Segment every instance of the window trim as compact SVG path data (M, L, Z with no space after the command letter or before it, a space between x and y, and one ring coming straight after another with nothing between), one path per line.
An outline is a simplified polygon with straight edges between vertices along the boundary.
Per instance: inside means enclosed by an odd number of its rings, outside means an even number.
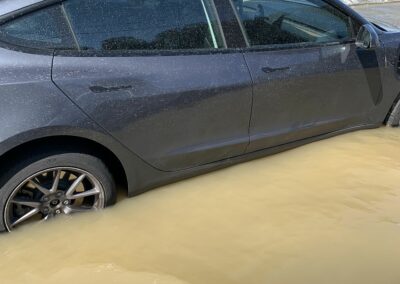
M18 19L43 10L49 8L53 7L60 6L60 11L62 15L62 9L61 0L54 0L49 2L46 2L46 6L42 3L39 3L29 6L6 15L7 17L0 18L0 26L1 26ZM30 46L16 43L5 40L0 40L0 47L10 50L25 53L41 55L53 55L55 50L59 48L56 47L46 47L44 43L44 47L34 46ZM63 19L59 19L58 25L65 25L68 30L68 24L65 17ZM70 33L71 39L70 37L71 42L74 42L71 34ZM40 41L35 43L40 44ZM21 44L23 41L21 39ZM77 48L77 46L74 47Z
M233 13L235 17L238 22L241 32L242 36L243 36L246 47L251 47L249 38L248 37L247 32L245 28L241 19L240 18L238 13L237 13L235 5L232 0L228 0L230 4L230 6L233 11Z
M362 25L368 22L353 10L347 6L339 0L321 0L333 8L336 9L342 13L347 16L350 22L349 25L351 29L352 38L339 41L321 42L323 43L313 42L296 43L280 44L275 44L263 45L251 46L247 34L246 30L244 29L242 21L239 16L236 10L235 5L232 0L225 0L231 2L231 7L234 11L235 16L237 21L241 28L242 36L245 41L247 46L242 49L244 51L269 51L291 49L296 49L318 47L322 47L339 45L348 44L355 44L356 40L357 32L354 25L356 23Z
M355 45L355 40L344 40L346 41L342 41L319 43L309 42L301 43L279 44L271 45L255 46L244 48L243 47L242 52L262 52L269 51L290 50L302 49L313 48L319 48L337 46L342 46L347 44L354 45Z
M142 56L159 56L186 55L209 54L216 54L225 53L224 51L228 48L226 42L225 35L220 18L220 16L216 8L215 2L220 0L209 0L212 7L212 13L214 13L215 19L218 26L219 33L221 34L222 46L217 48L210 48L188 49L175 49L167 50L169 49L147 50L87 50L81 49L78 42L78 50L66 50L58 49L54 51L55 56L82 57L119 57ZM203 4L203 0L197 0L200 1L207 20L207 24L210 31L210 23L208 20L210 17L209 12ZM62 6L64 7L64 2L69 0L56 0L62 2ZM214 27L211 24L211 29L213 30L215 35ZM71 32L75 35L74 31ZM66 14L66 18L69 19ZM72 25L71 27L72 31L73 29Z
M274 45L251 47L246 45L243 33L239 30L232 33L232 38L227 39L227 25L233 25L240 29L240 25L241 21L235 15L234 5L231 0L211 0L215 8L217 23L220 29L226 44L224 48L214 49L186 50L167 50L145 51L136 51L96 52L73 50L43 49L21 46L5 42L0 42L0 47L7 49L30 54L76 57L122 57L145 56L152 56L205 55L235 53L249 51L267 51L302 48L320 47L355 43L355 41L328 43L296 44ZM39 10L58 4L65 2L67 0L49 0L47 1L39 2L2 16L0 16L0 25ZM352 21L354 33L357 34L354 25L355 23L361 26L369 22L352 9L339 0L322 0L347 15ZM225 13L225 18L222 17L222 13Z
M77 48L72 50L53 48L39 48L16 45L16 44L4 41L0 41L0 47L18 52L41 55L65 56L70 57L120 57L143 56L168 56L189 55L222 54L236 52L239 50L235 49L230 49L226 41L223 27L220 18L220 14L216 6L216 2L221 0L209 0L213 10L218 28L222 38L222 46L218 48L190 49L160 50L126 50L104 51L81 50L78 43ZM59 4L64 9L63 3L69 0L50 0L36 3L2 16L0 16L0 25L2 25L13 20L50 7ZM72 28L70 25L71 36L76 37ZM69 19L66 14L64 17L68 25Z
M218 44L216 37L216 35L214 31L210 17L210 16L207 10L206 5L204 2L206 0L200 0L204 13L206 17L208 28L211 35L211 36L213 43L215 49L219 49Z
M48 7L62 2L66 0L50 0L46 1L38 2L20 9L14 11L4 15L0 16L0 25L2 25L17 18L21 17L28 14Z
M214 0L215 6L220 19L220 23L226 40L227 48L239 49L247 46L241 30L240 23L235 15L235 10L231 4L230 0Z
M13 51L29 54L37 55L52 56L54 53L54 49L42 49L24 46L20 46L6 42L0 41L0 48L2 48Z
M84 50L63 50L59 49L54 51L54 56L71 57L138 57L161 56L177 56L200 55L214 55L219 54L238 53L243 50L239 48L221 48L217 49L213 48L211 49L186 49L164 50L124 50L106 51Z
M220 17L220 13L219 15L215 2L220 0L208 0L212 9L212 14L213 12L216 18L216 24L218 25L218 29L220 34L222 38L222 41L223 47L219 48L221 49L228 48L228 47L224 31L222 25L222 24Z

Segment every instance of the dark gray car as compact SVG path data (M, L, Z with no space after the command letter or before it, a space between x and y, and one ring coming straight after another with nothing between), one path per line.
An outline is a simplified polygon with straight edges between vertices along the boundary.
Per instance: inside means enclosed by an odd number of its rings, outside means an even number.
M127 190L130 197L167 183L353 130L378 127L386 124L397 126L400 120L400 81L399 56L400 34L371 23L340 2L332 0L169 0L2 0L0 4L0 146L0 231L10 230L35 220L47 219L63 214L100 209L116 202L116 185Z

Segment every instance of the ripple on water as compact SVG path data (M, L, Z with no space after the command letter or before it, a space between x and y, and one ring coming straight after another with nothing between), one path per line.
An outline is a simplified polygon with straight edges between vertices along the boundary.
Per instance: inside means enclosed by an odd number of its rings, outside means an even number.
M1 283L96 283L140 283L243 284L294 283L355 284L398 283L400 278L399 262L400 258L400 129L381 128L353 133L315 143L287 152L250 162L167 186L135 198L122 200L118 205L98 213L59 219L49 223L30 226L12 234L0 236L0 261Z

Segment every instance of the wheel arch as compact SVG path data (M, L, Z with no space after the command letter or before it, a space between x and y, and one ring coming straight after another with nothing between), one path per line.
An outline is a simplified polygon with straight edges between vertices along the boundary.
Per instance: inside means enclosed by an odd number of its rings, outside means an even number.
M132 186L129 181L127 166L117 153L102 143L93 139L87 137L70 134L40 135L36 135L28 134L32 139L24 139L23 137L27 135L21 135L22 137L14 137L6 141L5 143L8 147L3 145L0 150L0 169L10 166L8 165L15 160L21 159L32 151L55 151L59 150L72 151L77 151L95 156L99 158L107 165L119 188L123 189L128 195L130 189Z

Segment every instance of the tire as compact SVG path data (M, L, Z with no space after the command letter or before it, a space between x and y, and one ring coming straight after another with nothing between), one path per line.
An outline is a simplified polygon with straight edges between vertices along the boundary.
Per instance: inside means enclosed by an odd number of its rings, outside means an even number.
M387 125L393 127L399 127L400 123L400 100L399 100L392 109L389 116L387 121Z
M31 156L20 159L3 174L0 179L0 232L12 230L12 218L17 219L19 215L14 212L25 212L32 209L24 205L28 201L35 204L36 211L40 210L34 218L43 218L47 219L55 216L55 214L69 214L76 211L97 210L112 205L116 202L116 187L115 182L110 172L105 164L99 158L83 153L55 151L46 153L42 151L34 154ZM75 186L76 190L72 188L75 181L82 176L84 176L79 184ZM92 194L87 196L78 198L81 193ZM92 208L87 204L89 199L94 203ZM76 204L80 199L81 204L79 209ZM32 181L40 185L35 187ZM57 187L55 180L58 175ZM51 194L52 188L56 190ZM43 188L50 190L45 192ZM69 202L69 206L63 206ZM68 196L69 189L72 190ZM45 217L45 212L49 212ZM55 205L56 201L60 204ZM24 213L20 214L24 217Z

